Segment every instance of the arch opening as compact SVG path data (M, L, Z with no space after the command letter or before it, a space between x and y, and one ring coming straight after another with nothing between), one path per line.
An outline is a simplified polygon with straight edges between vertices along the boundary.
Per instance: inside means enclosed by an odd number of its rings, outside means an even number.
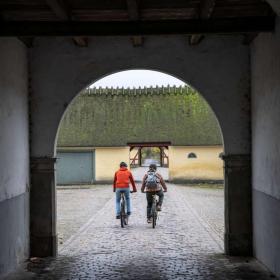
M219 132L224 150L225 151L227 150L219 115L219 112L214 109L214 105L210 99L203 95L203 90L201 91L199 85L194 85L188 82L182 77L180 77L162 69L150 68L135 68L126 68L104 73L97 78L93 80L89 80L85 81L83 87L77 91L77 92L70 101L70 102L66 104L59 121L57 126L55 139L54 144L54 158L56 155L56 150L58 135L63 118L68 109L74 101L79 95L79 94L88 89L94 85L99 87L103 84L106 88L106 79L109 77L116 76L115 80L110 81L111 85L111 89L113 84L115 88L122 87L120 82L119 84L117 78L119 74L125 75L129 72L134 73L138 71L143 72L149 72L151 75L151 77L146 77L144 83L147 83L147 88L149 86L148 81L152 81L155 79L161 80L160 85L164 84L166 86L170 86L173 82L172 86L177 85L186 85L191 88L196 92L204 99L211 109L216 120L217 124L219 128ZM141 83L137 83L129 84L127 82L127 86L135 89L141 85ZM136 77L132 75L130 81L132 80L136 81ZM158 76L154 73L159 73L159 76ZM167 78L166 81L163 77Z
M74 184L89 183L101 184L107 183L111 180L119 162L125 160L129 166L133 167L132 159L136 158L135 152L144 147L157 148L160 155L159 159L145 155L146 159L159 162L162 155L162 150L165 150L168 157L169 181L179 184L192 183L202 183L206 181L220 183L223 179L222 162L218 155L223 151L223 140L220 127L215 115L207 103L196 90L180 81L181 85L173 86L164 85L148 87L129 86L125 87L115 86L99 86L98 82L80 92L67 108L60 123L56 140L58 162L57 166L63 171L57 176L57 180L63 180L63 176L73 176L77 169L74 165L80 166L83 171L92 172L78 176L86 178L86 182L73 181ZM152 137L152 133L148 130L146 137L138 138L145 131L138 127L130 111L119 106L114 109L114 105L125 104L126 109L129 103L135 111L137 116L150 116L154 123L161 107L170 109L171 114L176 107L182 114L178 117L175 112L173 116L173 125L168 123L168 118L163 118L162 123L166 130L175 130L168 135ZM185 120L199 114L203 116L198 121L197 142L190 136L194 134L195 122L189 129L189 133L184 135L181 129L177 135L178 139L171 139L175 134L176 127ZM111 124L115 121L131 122L134 130L129 127L125 136L118 137L116 142L113 136L117 134ZM218 143L209 136L210 127L204 135L198 132L205 127L205 116L211 114L211 123L215 122L215 132L220 137ZM75 116L85 114L84 119L76 121L80 126L81 130L73 129L75 122ZM102 129L98 128L91 130L93 123L100 123L104 130L108 129L109 136L103 133ZM222 246L223 232L220 231L215 242ZM183 187L178 191L183 196L189 193L189 189ZM212 170L218 167L219 176L215 178L207 175L214 174ZM213 188L220 193L221 201L219 205L224 203L221 187ZM188 157L192 152L197 156L196 161L188 161ZM163 97L167 99L168 108L158 101ZM206 171L205 166L211 162L215 158L215 164ZM203 188L197 187L192 187L198 196ZM148 97L157 99L151 102L142 103ZM216 234L223 226L223 217L219 216L221 223L219 230L216 229ZM191 176L181 171L180 170L191 170ZM148 117L148 121L141 126L145 129L150 120ZM89 107L94 103L98 104L90 111ZM152 129L158 129L159 119ZM181 141L185 136L189 137L188 142ZM194 176L203 174L207 176L199 178ZM93 137L83 132L87 129ZM158 111L150 103L158 105ZM170 107L171 100L175 100L174 105ZM141 168L139 162L134 167ZM205 209L205 216L199 219L207 219ZM80 138L80 147L76 144ZM143 98L141 107L138 103ZM109 109L104 107L109 103ZM65 246L61 246L64 253ZM75 109L70 113L71 107ZM73 136L74 131L78 137ZM139 177L143 177L143 171ZM103 199L109 199L110 195ZM206 109L208 114L204 115ZM121 102L116 101L121 98ZM204 104L200 108L199 104ZM63 203L68 203L67 199ZM99 137L100 141L95 140ZM66 167L67 171L62 169ZM91 123L91 127L87 124Z

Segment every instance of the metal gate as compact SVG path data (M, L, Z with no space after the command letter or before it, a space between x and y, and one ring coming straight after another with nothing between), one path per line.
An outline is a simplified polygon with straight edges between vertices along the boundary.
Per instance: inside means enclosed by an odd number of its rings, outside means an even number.
M93 182L95 178L94 177L94 168L95 170L94 161L94 154L95 156L94 151L89 152L57 152L57 162L56 167L57 173L57 184L63 184L61 185L72 184L89 184Z

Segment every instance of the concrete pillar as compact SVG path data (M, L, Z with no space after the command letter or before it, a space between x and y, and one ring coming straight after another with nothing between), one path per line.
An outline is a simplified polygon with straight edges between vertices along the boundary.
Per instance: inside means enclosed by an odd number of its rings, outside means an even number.
M224 165L225 191L225 251L227 255L252 256L252 200L251 177L251 155L247 154L241 155L231 154L233 155L223 155Z
M31 182L30 205L30 230L31 238L30 242L31 256L43 257L50 256L56 256L57 252L56 220L55 178L55 158L43 157L38 157L34 158L31 158Z

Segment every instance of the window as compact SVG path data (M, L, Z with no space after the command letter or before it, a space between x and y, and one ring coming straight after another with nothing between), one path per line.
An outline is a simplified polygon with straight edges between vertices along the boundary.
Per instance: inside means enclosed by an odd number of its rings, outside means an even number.
M194 153L189 153L188 156L188 158L197 158L197 155Z

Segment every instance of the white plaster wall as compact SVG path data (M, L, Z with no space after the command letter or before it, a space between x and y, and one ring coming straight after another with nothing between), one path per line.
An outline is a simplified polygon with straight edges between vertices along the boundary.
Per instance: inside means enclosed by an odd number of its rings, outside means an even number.
M0 278L5 274L15 269L16 266L27 258L29 253L29 140L28 117L28 96L27 55L25 47L22 43L15 38L0 38L0 79L0 147Z
M280 166L280 18L277 18L276 25L276 31L272 34L260 34L254 41L252 48L252 166L253 200L253 225L254 255L261 261L280 278L280 176L279 168Z
M27 63L27 54L24 46L21 42L14 38L1 38L0 41L0 93L1 98L0 107L0 184L0 201L25 193L29 185L29 151L28 108Z
M278 18L277 25L277 31L273 34L262 34L256 39L252 47L252 135L253 165L254 171L253 181L254 189L263 192L280 200L280 174L279 170L280 158L280 21Z
M149 69L158 70L175 76L187 82L198 90L206 99L212 107L217 116L222 128L226 153L239 154L250 153L250 107L248 98L249 94L249 48L241 44L242 37L236 36L210 36L197 46L189 46L186 36L151 36L146 38L144 46L140 48L133 48L129 37L92 37L88 48L77 48L72 42L70 38L36 38L32 52L31 65L33 94L32 101L32 156L54 156L55 139L59 123L66 108L73 98L84 88L91 83L107 75L121 70L134 69Z

